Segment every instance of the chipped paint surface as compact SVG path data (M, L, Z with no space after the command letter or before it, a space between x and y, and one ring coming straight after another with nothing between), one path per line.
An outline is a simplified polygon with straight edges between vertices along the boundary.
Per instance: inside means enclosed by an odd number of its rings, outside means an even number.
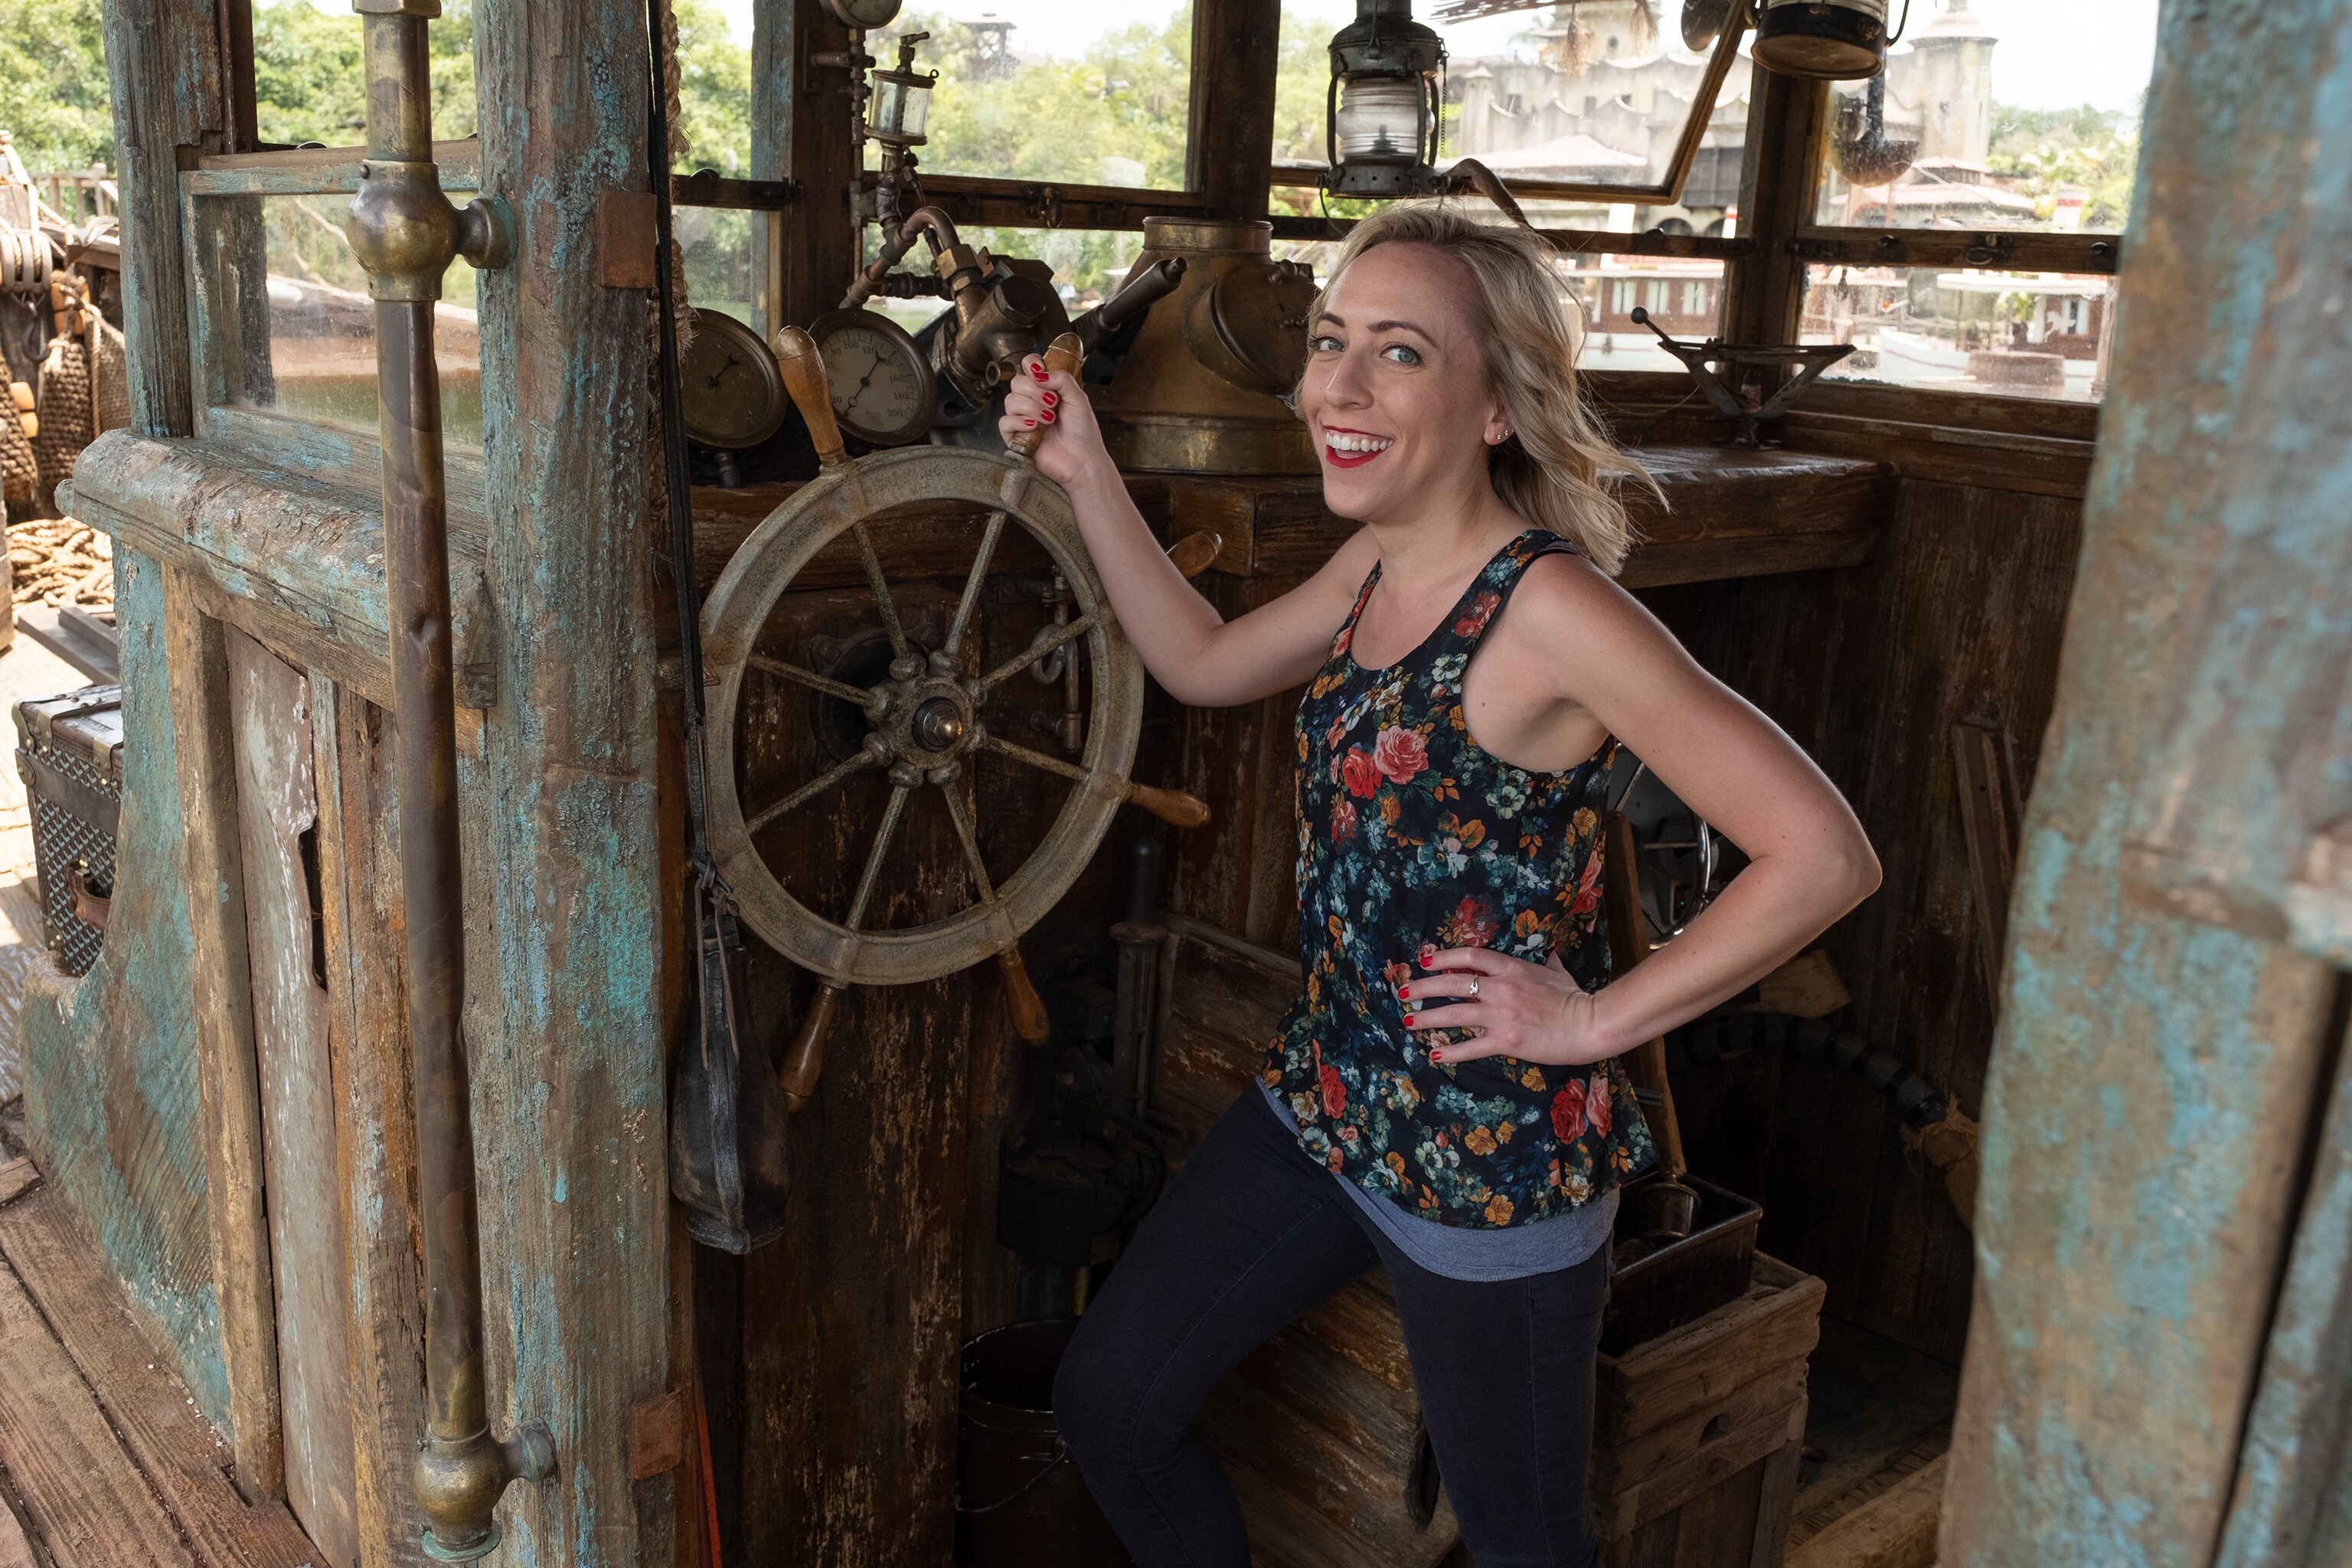
M2032 802L2013 910L2004 1012L1987 1091L1983 1183L1976 1223L1980 1272L1939 1554L1944 1564L2204 1565L2219 1542L2296 1194L2294 1167L2317 1101L2333 973L2263 936L2170 913L2125 878L2139 793L2179 724L2182 681L2248 616L2267 613L2256 585L2216 567L2225 551L2261 531L2290 557L2305 518L2272 504L2232 507L2232 458L2279 437L2305 353L2339 354L2320 368L2340 386L2352 353L2280 337L2282 308L2314 279L2302 249L2348 217L2340 165L2321 173L2319 122L2352 66L2352 4L2341 0L2168 4L2148 110L2111 380L2051 742ZM2219 820L2249 802L2210 784L2174 805L2182 818ZM2324 484L2352 479L2352 450L2312 455ZM2275 714L2256 700L2241 710L2249 725Z
M163 693L161 584L152 562L126 551L118 561L118 609L123 672L124 784L114 910L100 961L80 981L34 985L26 998L26 1105L37 1163L74 1207L157 1338L178 1352L178 1368L208 1419L232 1433L209 1249L194 1030L186 999L194 965L171 712Z

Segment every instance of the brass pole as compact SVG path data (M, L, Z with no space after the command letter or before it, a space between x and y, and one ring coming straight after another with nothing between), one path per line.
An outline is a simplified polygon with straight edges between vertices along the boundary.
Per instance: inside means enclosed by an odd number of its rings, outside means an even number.
M447 268L460 255L478 268L506 266L511 251L508 215L491 196L457 210L442 192L432 153L425 26L439 11L439 0L353 0L364 21L368 154L347 226L355 255L368 272L376 317L383 457L382 495L398 750L396 776L406 951L406 1006L413 1055L426 1320L427 1425L413 1479L428 1525L423 1549L436 1561L469 1562L495 1550L500 1538L492 1510L514 1478L542 1480L553 1473L552 1437L536 1422L503 1443L490 1432L486 1405L480 1275L468 1073L460 1030L464 962L446 489L433 310Z

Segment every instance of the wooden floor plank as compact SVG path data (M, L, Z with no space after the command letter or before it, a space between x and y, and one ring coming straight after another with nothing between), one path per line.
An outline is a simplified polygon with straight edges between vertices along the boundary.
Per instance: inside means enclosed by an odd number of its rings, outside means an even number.
M40 1176L29 1157L21 1156L12 1160L0 1161L0 1206L11 1203L38 1183Z
M303 1568L319 1561L315 1549L282 1502L248 1505L227 1478L232 1452L188 1402L184 1388L142 1337L129 1315L118 1287L55 1193L43 1193L0 1213L0 1252L53 1328L64 1354L103 1406L103 1414L189 1542L201 1568Z
M194 1562L160 1502L115 1439L89 1387L26 1294L13 1270L0 1267L0 1463L21 1489L44 1543L60 1568L194 1568Z
M0 1568L38 1568L30 1545L14 1512L4 1500L0 1500Z

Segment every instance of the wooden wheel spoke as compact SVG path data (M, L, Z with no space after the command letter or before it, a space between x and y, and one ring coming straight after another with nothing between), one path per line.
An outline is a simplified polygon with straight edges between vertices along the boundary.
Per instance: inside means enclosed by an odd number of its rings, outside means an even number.
M978 743L982 748L1037 769L1082 784L1087 782L1092 776L1087 770L1076 764L992 735L984 735Z
M903 658L909 654L909 647L877 554L866 523L862 521L853 525L853 531L870 589L873 594L895 657Z
M1007 518L1007 512L1000 508L990 514L962 594L942 650L951 658L958 652L985 581L988 568Z
M911 785L900 784L894 785L872 848L869 852L847 915L844 923L852 931L858 930L862 924L889 846L911 790Z
M1096 624L1096 614L1089 612L1075 618L1066 625L1056 628L1051 636L1042 638L988 673L979 683L979 695L983 699L1004 680L1088 633Z
M745 660L749 666L815 690L864 707L869 700L869 693L790 662L761 654L752 654Z
M995 893L977 841L975 826L962 792L964 778L961 776L949 781L941 791L957 836L977 889L980 903L990 904L995 903Z
M745 824L746 837L754 837L775 821L855 773L874 765L877 759L870 752L861 751L827 770L817 778L758 813Z

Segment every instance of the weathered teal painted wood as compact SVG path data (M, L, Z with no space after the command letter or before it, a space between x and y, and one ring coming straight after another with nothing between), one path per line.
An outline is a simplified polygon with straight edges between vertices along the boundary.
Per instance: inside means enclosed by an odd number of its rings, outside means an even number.
M373 439L269 417L267 424L285 427L280 455L293 461L265 467L225 442L154 441L122 431L109 432L86 450L77 467L74 497L79 515L126 545L205 577L226 594L289 614L362 660L380 664L388 659L389 613L384 579L381 505L370 464L376 451ZM486 569L487 553L478 522L461 523L453 516L450 542L452 594L461 602ZM347 479L366 473L366 489L352 488Z
M477 848L467 896L495 900L489 928L468 942L467 1035L475 1087L490 1378L496 1426L548 1421L561 1458L556 1480L509 1493L507 1561L546 1568L594 1568L635 1561L643 1526L660 1535L667 1489L632 1493L630 1407L670 1387L663 912L678 869L660 858L652 519L648 505L647 297L599 285L597 212L604 191L646 188L644 8L634 0L483 0L475 12L477 80L499 86L483 98L481 184L511 204L520 237L514 265L479 279L487 468L499 507L488 537L489 589L500 613L499 698L485 724L483 758L463 778Z
M124 786L110 929L97 965L78 983L34 984L26 997L26 1109L37 1163L82 1217L136 1308L175 1355L179 1370L207 1416L233 1433L208 1237L194 1030L188 994L193 968L173 754L174 732L163 687L161 574L152 561L129 552L118 557L117 599L124 686Z
M2121 872L2134 804L2174 721L2179 681L2206 653L2198 637L2273 610L2216 568L2231 540L2264 530L2286 550L2311 517L2230 511L2231 457L2270 441L2298 383L2297 355L2319 352L2339 389L2352 368L2335 343L2279 340L2268 319L2306 289L2343 289L2341 254L2304 247L2342 220L2339 144L2352 67L2352 0L2210 0L2165 5L2122 288L2123 303L2055 715L2029 817L2012 910L2004 1015L1987 1089L1983 1178L1976 1225L1980 1270L1938 1559L1949 1568L1990 1564L2204 1565L2216 1551L2296 1199L2296 1165L2316 1110L2335 975L2321 964L2257 936L2183 918L2129 889ZM2226 794L2184 800L2190 816L2246 808ZM2186 619L2183 607L2208 585L2225 614ZM2340 447L2305 458L2352 478L2352 453Z
M26 1100L29 1130L44 1169L90 1229L152 1335L167 1347L205 1415L234 1435L208 1234L201 1103L187 992L193 969L172 719L163 684L161 581L154 563L127 550L117 558L117 597L124 683L125 787L116 881L115 930L98 965L77 984L37 990L25 1001ZM103 14L112 101L139 108L117 116L117 155L125 232L124 273L131 403L134 427L153 436L184 435L191 426L186 283L178 235L176 147L197 142L218 89L208 12L153 0L109 0Z
M181 176L183 189L190 195L356 194L365 149L357 146L306 150L295 153L254 153L208 157ZM478 144L471 141L435 142L434 153L446 189L473 190L478 179Z
M2352 1542L2340 1539L2325 1553L2310 1551L2331 1488L2341 1488L2352 1458L2352 1050L2341 1053L2287 1274L2265 1351L2261 1382L2250 1420L2217 1568L2289 1568L2342 1563ZM2339 1514L2352 1513L2352 1495L2336 1499Z

